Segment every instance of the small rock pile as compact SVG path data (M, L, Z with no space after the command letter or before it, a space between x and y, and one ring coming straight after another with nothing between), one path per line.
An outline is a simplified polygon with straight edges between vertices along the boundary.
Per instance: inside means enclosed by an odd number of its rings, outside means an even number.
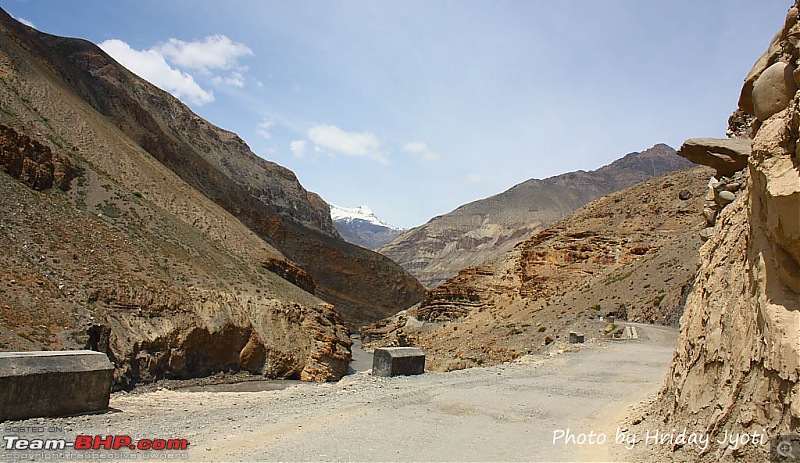
M712 177L709 182L709 188L705 198L703 213L706 220L707 227L700 231L700 236L703 241L707 241L715 224L720 211L735 200L740 192L745 190L747 179L747 175L746 170L737 171L732 177L723 177L718 180L716 177Z
M709 188L705 198L703 213L707 227L700 232L700 236L703 241L707 241L715 224L720 211L737 198L737 194L745 189L747 181L747 163L751 150L751 140L744 138L718 139L710 138L694 138L686 141L679 150L677 154L696 163L713 167L717 173L709 182Z

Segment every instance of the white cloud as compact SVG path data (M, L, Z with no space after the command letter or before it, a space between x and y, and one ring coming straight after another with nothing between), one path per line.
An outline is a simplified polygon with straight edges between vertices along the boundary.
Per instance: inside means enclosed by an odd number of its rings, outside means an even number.
M307 145L307 141L303 140L295 140L290 143L290 148L295 158L299 159L304 157Z
M244 44L234 42L226 36L217 34L201 40L188 42L173 38L152 48L173 65L179 68L191 70L210 77L214 85L228 85L238 87L244 87L245 81L244 73L249 69L240 63L240 59L253 54L252 50ZM216 71L232 71L226 75L215 74Z
M158 52L151 49L142 51L133 49L126 43L117 39L103 41L99 46L103 50L134 73L181 99L185 99L191 103L200 105L214 101L214 96L212 91L201 88L191 75L172 68Z
M323 124L312 127L308 130L308 135L311 141L318 147L327 150L351 156L368 158L383 164L388 164L388 158L380 149L380 143L376 135L369 132L346 132L335 126Z
M272 135L271 130L274 125L274 121L268 119L264 119L256 126L256 132L262 137L266 139L270 139Z
M226 76L216 76L211 79L215 84L220 85L224 84L233 86L241 88L244 87L244 75L239 72L234 72Z
M441 155L439 153L435 152L428 147L424 142L410 142L404 146L403 151L419 157L422 161L427 162L433 162L437 161L441 159Z
M223 35L214 35L198 41L187 42L173 38L148 50L135 50L126 43L117 39L108 40L100 44L101 48L118 61L132 71L155 85L192 104L200 105L214 101L213 91L202 88L195 78L199 76L216 85L227 85L242 88L245 84L245 72L249 69L240 63L240 59L253 54L252 50L244 44L235 42Z
M477 174L470 174L467 179L469 183L478 184L483 183L484 180L483 177Z
M21 23L32 28L37 29L33 22L30 21L21 17L17 17L13 18L15 19Z
M240 58L254 54L252 50L244 44L234 42L226 36L217 34L206 38L201 41L186 42L172 37L165 43L159 45L153 48L175 65L182 68L187 68L205 72L212 70L225 70L242 68L238 62Z

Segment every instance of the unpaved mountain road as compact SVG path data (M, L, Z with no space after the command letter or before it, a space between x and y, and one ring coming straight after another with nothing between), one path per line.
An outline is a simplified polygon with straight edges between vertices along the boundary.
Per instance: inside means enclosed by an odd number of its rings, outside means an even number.
M349 376L337 383L293 386L282 390L263 392L187 392L163 390L140 394L114 394L110 405L118 411L99 415L52 419L35 419L11 423L15 426L65 426L68 438L77 434L100 435L129 435L134 438L186 438L189 442L188 459L194 461L608 461L615 457L626 461L614 439L614 430L630 405L636 405L659 389L671 360L677 333L671 329L637 325L641 340L588 344L579 350L549 357L528 356L513 364L443 373L430 373L414 377L378 378L362 373ZM605 433L608 439L604 446L554 441L554 435L567 430L574 435Z

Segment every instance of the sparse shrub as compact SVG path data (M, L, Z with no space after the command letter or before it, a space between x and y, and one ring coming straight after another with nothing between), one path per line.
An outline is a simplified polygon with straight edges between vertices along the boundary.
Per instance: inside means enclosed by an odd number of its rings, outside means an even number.
M120 217L121 213L119 209L114 204L108 203L104 203L100 208L103 214L111 218L116 218Z

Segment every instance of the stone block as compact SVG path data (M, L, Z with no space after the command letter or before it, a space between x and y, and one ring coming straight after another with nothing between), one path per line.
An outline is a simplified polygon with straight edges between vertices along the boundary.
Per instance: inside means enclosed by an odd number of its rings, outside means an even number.
M585 338L584 334L574 333L576 332L570 332L569 335L569 342L570 344L583 343L585 342Z
M424 373L425 363L425 356L421 349L411 347L391 347L387 348L379 348L375 349L373 357L373 365L372 374L376 376L382 376L389 377L401 375L415 375Z
M101 411L108 408L113 372L113 367L106 354L87 350L68 351L0 352L0 421L15 420L46 416L60 416Z

